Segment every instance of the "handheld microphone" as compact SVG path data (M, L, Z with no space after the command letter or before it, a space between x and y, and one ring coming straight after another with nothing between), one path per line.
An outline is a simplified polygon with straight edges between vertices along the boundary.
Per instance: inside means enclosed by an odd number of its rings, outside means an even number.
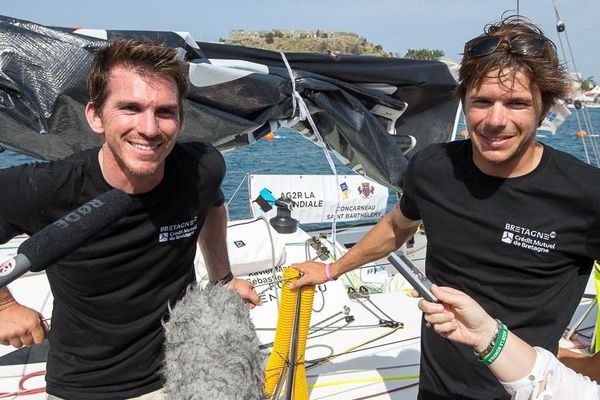
M0 288L5 286L28 271L38 272L46 269L82 245L93 236L112 224L125 215L131 204L131 198L125 193L116 189L112 189L87 202L34 234L19 246L16 257L0 263Z
M266 395L264 390L265 360L259 349L260 343L250 317L249 309L235 291L218 284L214 285L210 284L203 288L198 284L191 285L184 297L176 303L170 311L169 319L163 323L165 330L165 356L162 371L164 379L164 389L168 399L265 399Z

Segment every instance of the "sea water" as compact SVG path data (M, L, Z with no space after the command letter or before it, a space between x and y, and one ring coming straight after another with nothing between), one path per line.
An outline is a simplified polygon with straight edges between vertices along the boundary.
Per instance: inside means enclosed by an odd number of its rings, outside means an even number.
M247 182L247 174L331 174L332 172L321 148L305 139L294 131L289 129L284 129L276 132L273 140L260 140L252 145L229 151L224 154L227 165L227 173L222 187L229 209L230 219L250 218L248 189ZM584 141L576 135L579 130L587 130L577 121L582 121L582 113L579 113L579 120L573 114L559 127L555 135L542 131L538 131L538 140L555 148L569 153L586 162L588 157L593 165L597 165L596 155L593 150L588 136ZM0 152L0 168L31 162L36 160L30 157L9 151ZM588 109L591 122L595 133L600 133L600 109ZM355 173L333 157L337 173L341 175ZM388 210L395 204L396 198L395 193L390 191ZM464 129L464 120L462 117L457 128L457 133ZM460 135L456 135L460 141Z

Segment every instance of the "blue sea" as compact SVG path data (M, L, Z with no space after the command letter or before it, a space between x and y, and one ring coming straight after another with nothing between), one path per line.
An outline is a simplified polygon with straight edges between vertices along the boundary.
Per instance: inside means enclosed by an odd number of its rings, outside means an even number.
M250 218L247 179L247 174L329 174L331 171L321 148L308 141L291 129L283 129L276 132L274 140L268 141L263 139L252 145L224 153L227 164L227 174L222 188L229 205L230 219ZM580 129L576 116L572 114L559 128L556 134L552 135L548 132L538 130L538 140L551 146L569 153L587 162L584 143L576 134ZM6 150L0 154L0 168L36 161L33 158ZM591 122L595 133L600 133L600 109L588 109ZM334 157L338 174L354 174L351 170L343 165ZM590 139L586 137L587 151L593 165L597 165L596 157L592 149ZM394 193L390 193L388 210L394 205L396 198ZM464 129L464 123L462 117L456 130L459 132Z

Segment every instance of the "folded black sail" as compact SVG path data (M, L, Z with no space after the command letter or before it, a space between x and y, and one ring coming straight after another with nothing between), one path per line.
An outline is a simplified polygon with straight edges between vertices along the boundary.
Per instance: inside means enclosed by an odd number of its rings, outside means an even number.
M62 158L76 151L99 145L99 137L89 130L83 111L87 98L85 80L93 58L93 52L115 37L142 37L162 42L179 49L181 54L190 64L190 91L185 101L186 122L181 141L201 140L211 142L223 150L251 144L279 126L291 126L312 140L316 140L307 121L299 119L299 105L294 101L293 88L302 97L326 144L347 165L387 185L396 186L410 154L428 143L447 141L451 137L457 109L457 101L452 94L456 84L445 63L379 57L302 53L280 53L258 49L214 43L195 42L189 35L172 32L89 30L49 27L0 15L0 146L46 160ZM286 68L284 56L291 68Z

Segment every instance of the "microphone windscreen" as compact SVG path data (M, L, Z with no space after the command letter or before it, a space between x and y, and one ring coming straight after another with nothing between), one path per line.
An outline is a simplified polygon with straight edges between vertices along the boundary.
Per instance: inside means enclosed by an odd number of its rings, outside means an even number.
M165 325L165 362L163 367L164 389L168 398L193 400L212 399L246 400L265 399L264 386L264 367L265 359L259 351L260 344L250 319L249 310L235 290L227 288L220 284L214 285L210 284L203 289L197 285L190 286L185 296L174 306Z
M124 216L127 212L131 204L131 197L120 190L112 189L91 200L35 233L18 247L17 253L25 255L31 264L31 270L35 272L41 271L63 258L82 245L89 239Z

